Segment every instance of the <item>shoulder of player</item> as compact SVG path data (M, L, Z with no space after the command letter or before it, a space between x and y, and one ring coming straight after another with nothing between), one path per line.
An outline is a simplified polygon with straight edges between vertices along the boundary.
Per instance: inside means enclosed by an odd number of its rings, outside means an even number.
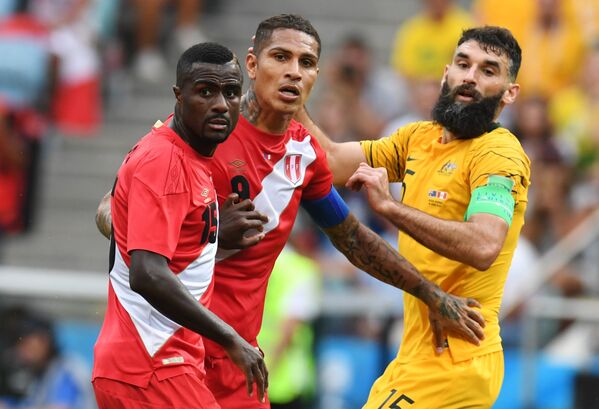
M507 149L524 154L524 151L520 142L510 130L502 127L498 127L480 137L473 139L472 148L478 150L501 149Z
M293 119L292 119L287 129L286 134L292 139L300 141L304 140L308 136L310 136L310 132L299 122Z
M422 137L430 140L431 133L434 133L435 138L440 131L441 131L441 127L435 123L431 121L419 121L417 122L413 122L396 129L392 134L387 137L394 139L410 140L413 138L417 138Z
M189 184L185 175L188 171L185 159L185 155L183 149L165 138L155 133L151 133L142 139L133 153L136 158L132 158L135 168L132 175L154 191L158 195L181 193L189 190Z
M507 164L511 167L515 165L519 172L525 175L529 175L530 171L530 161L518 139L506 128L499 127L477 138L473 138L469 153L471 160L477 161L490 159L503 161L502 163Z

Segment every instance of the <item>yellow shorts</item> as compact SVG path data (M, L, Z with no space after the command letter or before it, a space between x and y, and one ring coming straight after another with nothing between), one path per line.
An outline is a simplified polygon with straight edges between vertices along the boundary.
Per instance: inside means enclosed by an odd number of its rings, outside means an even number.
M473 358L464 362L453 363L450 353L446 352L439 357L407 364L401 364L395 359L389 364L384 373L373 385L368 400L362 409L489 409L498 397L503 379L504 371L503 351L498 351Z

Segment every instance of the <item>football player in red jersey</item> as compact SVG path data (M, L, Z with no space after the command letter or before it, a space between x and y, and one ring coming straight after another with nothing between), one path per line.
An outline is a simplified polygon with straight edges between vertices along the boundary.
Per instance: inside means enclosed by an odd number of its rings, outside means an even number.
M214 43L201 43L184 51L178 62L175 111L168 124L156 123L150 132L136 144L123 161L112 191L113 234L111 245L108 305L103 326L94 349L93 385L100 409L151 407L220 408L204 381L204 348L201 335L218 343L244 375L246 385L250 388L257 384L259 398L263 399L267 382L267 373L261 354L233 329L207 309L212 291L216 247L217 217L216 194L211 177L210 163L217 146L226 140L238 121L242 82L241 68L230 49Z

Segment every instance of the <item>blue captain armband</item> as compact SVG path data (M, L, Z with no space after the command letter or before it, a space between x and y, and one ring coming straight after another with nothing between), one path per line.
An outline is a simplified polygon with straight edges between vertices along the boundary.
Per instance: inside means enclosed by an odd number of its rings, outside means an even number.
M331 191L323 198L315 200L302 200L301 202L302 206L309 214L316 223L322 228L328 228L339 224L345 220L349 214L349 209L347 205L338 193L334 187L331 187Z

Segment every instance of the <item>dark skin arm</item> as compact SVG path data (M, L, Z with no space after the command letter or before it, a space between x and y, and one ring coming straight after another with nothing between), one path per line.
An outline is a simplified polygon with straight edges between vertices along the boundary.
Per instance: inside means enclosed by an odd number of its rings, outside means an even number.
M254 204L248 199L240 201L238 194L232 193L223 204L219 212L219 225L218 240L219 248L224 249L243 249L257 244L264 238L263 229L263 224L268 222L268 217L255 210ZM101 234L109 240L112 230L112 222L110 204L111 192L107 192L100 202L96 215L96 225ZM246 231L256 231L256 233L247 235Z
M131 254L131 262L129 282L132 290L138 293L154 307L168 318L189 329L222 345L231 359L246 375L248 394L252 394L254 381L257 385L258 397L263 402L268 382L268 374L262 356L259 351L237 334L235 330L198 302L169 268L165 257L152 252L141 250L133 250Z
M482 328L486 325L480 312L470 307L480 307L479 303L473 299L459 297L448 294L443 291L436 285L425 278L404 258L383 239L367 227L360 223L351 212L343 222L335 226L323 229L337 249L344 254L351 263L379 280L405 291L418 298L429 307L437 352L442 352L442 340L441 331L449 332L477 345L485 338Z

